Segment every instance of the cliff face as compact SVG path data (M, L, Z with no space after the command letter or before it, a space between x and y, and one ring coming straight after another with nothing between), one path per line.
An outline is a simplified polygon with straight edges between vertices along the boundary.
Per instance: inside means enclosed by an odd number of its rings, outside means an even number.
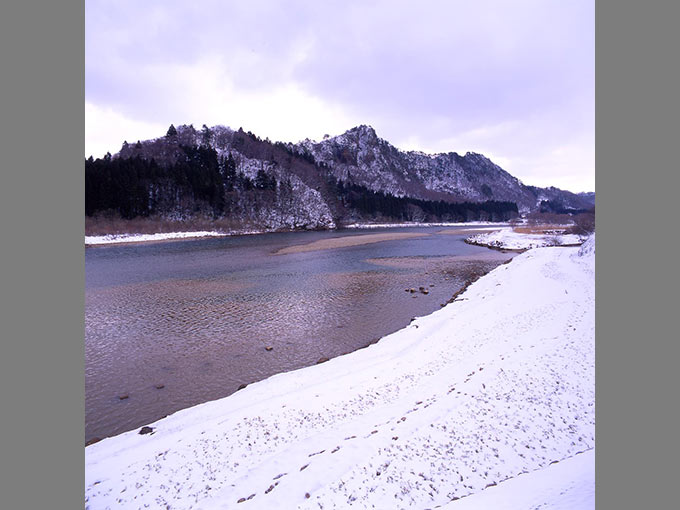
M172 127L165 136L132 144L124 143L117 155L86 163L86 212L91 215L100 210L115 209L126 217L157 215L180 219L198 215L228 218L236 223L270 229L299 229L332 228L343 222L379 219L387 220L462 221L477 219L504 220L514 214L539 210L573 210L590 208L595 197L575 194L554 188L538 188L525 185L481 154L469 153L462 156L454 152L431 155L414 151L402 151L380 138L370 126L363 125L318 142L307 140L294 144L264 140L251 133L219 126L197 130L190 126Z
M407 196L432 200L481 202L491 200L516 202L521 213L539 209L541 201L554 200L561 204L564 209L588 209L588 198L553 188L544 189L527 186L481 154L469 152L462 156L454 152L431 155L415 151L401 151L377 136L372 127L363 125L354 128L341 135L318 142L308 140L296 145L312 154L315 160L326 164L338 179L350 180L377 191L382 191L398 196Z

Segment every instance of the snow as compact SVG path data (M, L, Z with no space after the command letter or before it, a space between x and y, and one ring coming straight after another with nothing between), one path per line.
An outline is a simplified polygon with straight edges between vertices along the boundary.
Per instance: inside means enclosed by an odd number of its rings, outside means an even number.
M477 508L593 508L594 393L594 239L579 247L551 247L528 250L475 282L453 302L371 346L312 367L273 376L225 398L183 410L152 424L153 432L142 436L135 430L86 446L86 508L284 508L432 508L441 506L449 510Z
M178 232L146 234L134 233L91 236L85 236L85 245L98 245L155 241L207 237L219 237L235 235L249 235L276 231L276 228L255 230L242 230L226 232L209 231ZM463 226L486 226L499 224L486 222L469 222L465 223L390 223L380 224L353 224L342 227L349 229L396 228L412 227ZM292 215L287 220L292 228L296 228L295 219ZM328 218L331 224L331 228L335 228L329 213ZM494 229L498 227L486 227L475 230ZM304 224L304 217L301 221Z
M85 245L95 245L119 243L157 241L173 239L198 238L201 237L216 237L229 235L229 234L212 231L195 231L193 232L179 232L165 233L143 234L134 233L126 234L116 234L97 236L85 236Z
M494 225L493 230L497 229L499 225L506 225L505 223L501 223L479 221L475 222L417 222L395 223L358 223L346 225L343 228L352 229L390 228L421 227L475 227L479 226L486 227L490 225Z
M527 234L515 232L512 228L505 228L475 235L466 238L467 243L504 249L521 250L538 247L555 246L579 245L583 242L583 238L574 234Z
M540 508L546 510L578 510L595 509L595 450L591 450L529 474L524 474L478 493L443 506L446 510L527 510Z

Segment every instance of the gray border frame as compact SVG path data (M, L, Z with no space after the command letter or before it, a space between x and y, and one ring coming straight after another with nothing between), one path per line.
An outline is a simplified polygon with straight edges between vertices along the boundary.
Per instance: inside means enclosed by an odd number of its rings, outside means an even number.
M0 218L3 236L0 318L0 390L3 406L0 421L0 507L15 509L76 509L84 506L84 350L83 346L84 260L84 181L84 2L71 0L56 2L4 2L0 8L1 115L0 132Z
M0 385L3 407L0 431L0 497L3 508L75 509L83 506L84 456L83 452L84 390L83 317L84 273L83 267L84 53L84 1L28 2L0 6L0 60L2 64L0 143L1 164L0 215L3 236L0 311L1 326ZM677 336L668 317L677 313L677 251L664 240L674 237L673 219L677 216L669 207L678 191L677 160L679 105L677 21L680 17L680 4L674 1L632 2L596 0L597 44L597 296L597 509L675 508L674 494L677 483L678 378L674 367L679 355Z
M596 415L596 501L598 510L609 509L677 508L679 504L674 496L678 480L678 380L675 364L679 359L678 332L668 328L669 318L677 314L678 306L675 296L678 286L677 251L667 242L678 230L670 222L679 215L670 210L679 190L676 152L679 138L678 21L680 17L680 3L671 1L629 2L598 0L596 4L596 190L597 196Z

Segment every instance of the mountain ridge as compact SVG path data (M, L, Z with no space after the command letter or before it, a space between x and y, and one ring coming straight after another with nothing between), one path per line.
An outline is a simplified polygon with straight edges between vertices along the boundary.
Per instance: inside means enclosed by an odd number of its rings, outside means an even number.
M462 156L456 152L429 154L419 151L403 151L380 137L371 125L361 124L333 137L326 136L320 141L306 139L296 143L273 142L241 129L236 130L220 125L197 130L191 125L171 126L164 136L131 144L124 142L119 152L102 160L86 160L86 214L91 215L103 210L117 210L124 218L157 214L180 219L201 215L232 218L238 222L270 228L332 228L345 222L381 220L422 221L464 221L484 219L506 220L517 214L536 211L577 212L591 208L594 197L578 195L564 190L527 186L482 154L469 152ZM123 206L106 198L107 193L116 195ZM126 190L135 194L134 204L125 196Z

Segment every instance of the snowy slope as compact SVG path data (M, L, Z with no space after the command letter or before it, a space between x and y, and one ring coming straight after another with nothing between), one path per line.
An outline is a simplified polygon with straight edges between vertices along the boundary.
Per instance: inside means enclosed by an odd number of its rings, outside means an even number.
M483 508L500 491L518 492L512 486L535 478L537 490L529 507L559 508L562 486L552 485L556 468L571 469L564 480L575 499L582 497L589 509L594 475L586 456L594 447L594 240L579 248L540 248L526 252L477 281L451 304L366 348L313 367L278 375L252 385L227 398L186 409L150 425L154 433L141 435L135 430L86 447L86 507L91 508L344 508L351 504L355 508Z
M532 510L536 509L549 510L586 510L595 508L595 451L591 449L561 462L553 464L543 469L519 476L460 500L450 503L441 508L451 510Z

